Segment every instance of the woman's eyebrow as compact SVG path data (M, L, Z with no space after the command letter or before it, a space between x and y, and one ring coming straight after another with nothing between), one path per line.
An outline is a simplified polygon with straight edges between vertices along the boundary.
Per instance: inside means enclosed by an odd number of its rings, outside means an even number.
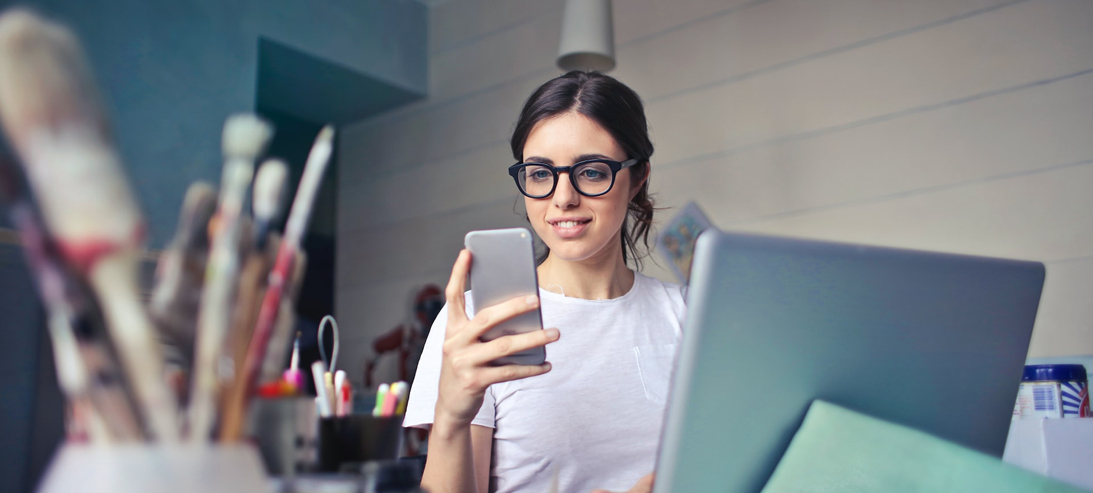
M579 162L591 160L614 160L607 156L600 154L585 154L577 157L575 162Z
M613 160L609 157L602 154L584 154L577 157L574 162L581 162L591 160ZM533 156L525 158L524 162L531 162L543 164L554 165L554 162L549 158L538 156Z
M533 156L524 158L524 162L537 163L542 164L553 165L553 161L548 158L536 156Z

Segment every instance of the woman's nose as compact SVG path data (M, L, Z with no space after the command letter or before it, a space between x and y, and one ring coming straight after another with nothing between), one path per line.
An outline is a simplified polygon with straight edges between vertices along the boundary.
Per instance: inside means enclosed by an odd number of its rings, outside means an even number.
M561 208L568 208L577 205L579 202L580 194L574 189L568 172L564 172L558 174L558 182L552 198L552 201L555 206Z

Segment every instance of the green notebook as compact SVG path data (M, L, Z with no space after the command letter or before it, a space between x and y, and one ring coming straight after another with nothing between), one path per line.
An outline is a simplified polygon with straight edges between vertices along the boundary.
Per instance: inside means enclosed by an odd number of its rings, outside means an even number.
M770 493L801 492L1078 492L1082 490L1004 463L999 459L912 429L867 416L817 399L812 403L804 421L763 490Z

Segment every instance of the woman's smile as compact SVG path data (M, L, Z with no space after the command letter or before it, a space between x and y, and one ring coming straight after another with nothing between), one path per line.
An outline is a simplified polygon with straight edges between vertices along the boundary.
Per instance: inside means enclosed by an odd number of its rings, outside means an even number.
M565 239L575 239L579 237L585 232L586 228L591 222L592 218L570 217L562 217L564 218L548 219L547 222L551 226L556 235L560 238Z

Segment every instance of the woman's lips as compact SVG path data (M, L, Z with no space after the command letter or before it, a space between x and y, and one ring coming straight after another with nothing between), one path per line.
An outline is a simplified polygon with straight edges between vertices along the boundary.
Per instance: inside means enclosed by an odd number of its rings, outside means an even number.
M551 228L557 236L563 239L568 239L575 238L581 235L590 223L591 219L580 219L578 220L568 220L550 221Z

